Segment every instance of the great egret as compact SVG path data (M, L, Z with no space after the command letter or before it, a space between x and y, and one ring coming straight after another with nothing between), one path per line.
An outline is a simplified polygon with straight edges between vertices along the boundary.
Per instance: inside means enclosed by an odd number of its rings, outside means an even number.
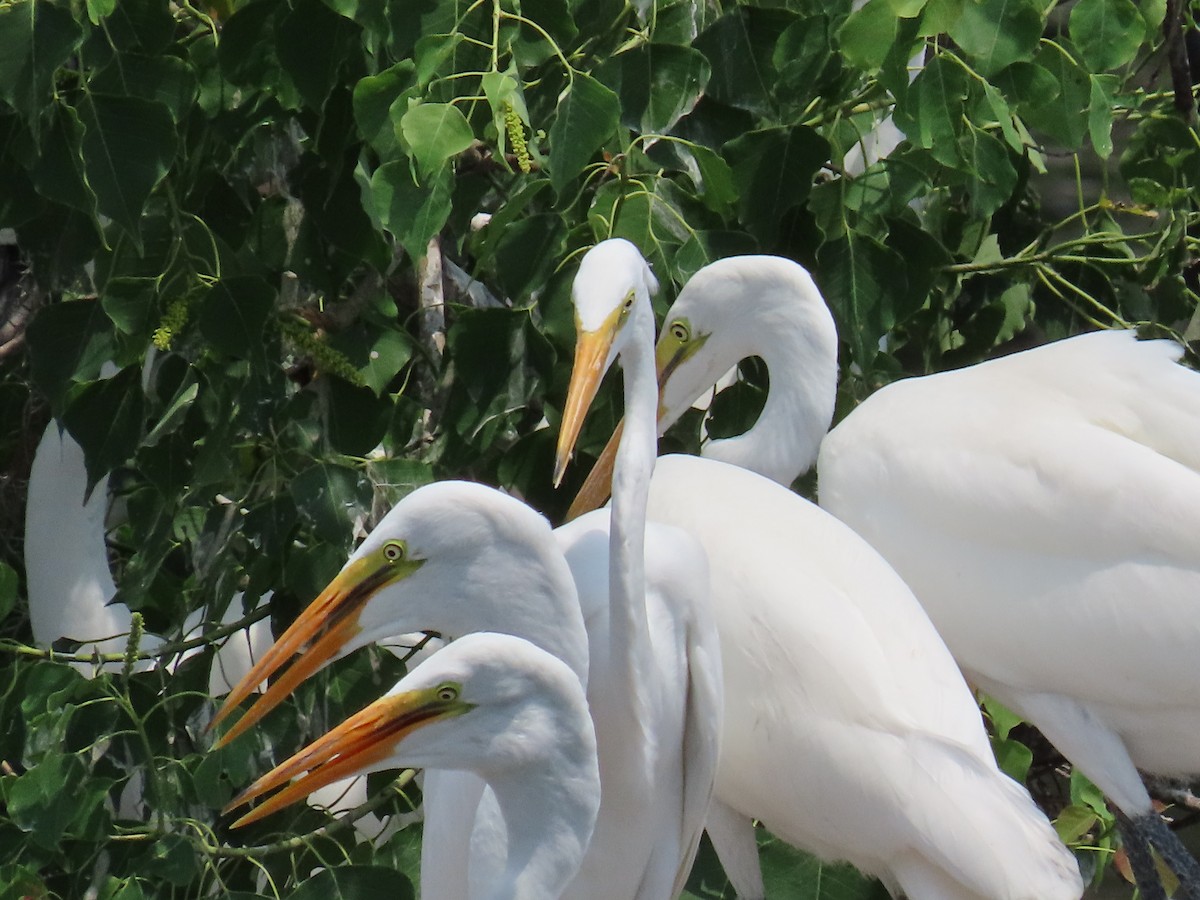
M255 821L346 775L401 766L470 771L484 780L495 794L504 823L500 850L492 856L488 851L472 853L471 868L478 872L480 888L470 896L502 900L545 900L559 897L575 875L590 839L601 799L595 737L579 675L559 659L523 639L506 634L474 633L452 643L407 674L390 692L259 779L229 805L236 808L304 772L308 773L235 822L234 827Z
M769 367L772 389L756 425L741 437L708 442L704 454L718 458L660 457L650 488L650 518L686 526L708 551L726 682L726 721L715 798L743 815L739 831L730 817L710 831L723 861L738 847L753 847L748 817L760 818L777 836L826 858L846 860L882 880L892 893L923 898L1078 898L1083 888L1076 863L1024 789L998 771L974 700L941 638L905 584L867 543L831 515L768 479L726 463L737 463L788 482L812 461L832 412L837 375L835 326L808 274L795 263L772 257L745 257L716 262L693 276L668 314L657 353L663 387L660 426L665 428L722 373L748 355L760 355ZM762 895L756 869L729 872L741 896Z
M578 342L557 448L554 480L558 484L602 375L620 356L630 421L618 448L612 510L596 512L560 534L577 579L586 609L598 605L608 618L589 623L592 673L604 672L604 690L588 694L599 728L613 722L625 739L618 746L601 744L600 761L605 811L614 803L621 816L600 815L584 874L592 863L609 868L594 873L608 897L673 898L682 891L697 849L712 794L721 714L720 652L708 599L708 575L703 551L684 531L646 525L646 495L656 456L655 412L657 389L653 360L654 319L650 299L658 284L639 252L628 241L612 238L586 252L572 286ZM606 558L597 543L607 538L607 599L601 574L592 567Z
M1195 663L1200 634L1200 558L1200 374L1178 364L1183 349L1169 341L1139 341L1132 332L1101 332L1078 336L956 371L899 381L871 395L829 435L820 453L821 502L870 541L912 586L970 680L1030 721L1130 818L1131 856L1149 840L1180 875L1190 898L1200 897L1200 868L1154 811L1137 769L1169 776L1200 774L1200 667ZM1137 866L1143 895L1163 897L1151 867Z
M326 662L367 644L421 628L453 636L488 630L516 634L564 661L585 686L588 678L588 642L573 578L544 518L521 502L482 485L449 481L424 486L402 499L367 537L331 584L302 613L234 689L215 719L219 722L258 685L283 667L296 652L304 650L218 743L225 743L248 729ZM485 785L476 775L435 771L427 773L425 784L425 826L422 850L423 898L467 896L469 839ZM493 823L498 812L491 805L480 815Z
M31 627L35 643L47 648L63 637L82 642L81 650L107 654L125 651L133 615L126 605L113 599L117 591L109 566L105 522L109 504L107 475L101 478L87 498L87 475L82 447L55 420L46 427L35 454L28 481L24 549ZM214 655L209 682L209 696L222 696L250 667L253 655L264 650L270 641L269 622L261 620L224 640ZM183 624L184 637L195 637L204 629L203 611L196 611ZM228 605L220 624L230 624L243 615L239 594ZM158 635L146 635L140 646L143 651L154 650L164 642ZM91 675L97 667L91 663L71 662L83 675ZM166 661L169 672L190 654ZM124 665L119 663L101 664L100 669L118 670ZM138 670L151 668L149 660L137 663Z

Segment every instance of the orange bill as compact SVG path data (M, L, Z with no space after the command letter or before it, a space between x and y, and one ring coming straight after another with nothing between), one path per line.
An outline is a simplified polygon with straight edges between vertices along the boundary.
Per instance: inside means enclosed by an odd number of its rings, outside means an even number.
M237 828L259 820L301 799L332 782L369 770L393 755L399 743L415 730L434 721L460 715L472 708L471 704L456 700L439 699L437 687L384 696L350 718L257 780L225 807L222 813L227 813L286 783L299 773L307 773L235 821L231 827Z
M340 653L346 645L360 630L358 619L364 605L380 588L409 572L418 562L392 564L377 552L350 563L304 611L230 692L208 728L217 725L261 684L291 662L234 726L220 736L213 747L218 748L225 745L257 723L288 696L307 678Z
M595 331L588 331L579 326L572 373L558 439L553 481L556 487L560 484L569 460L579 436L585 416L594 399L605 371L609 353L622 320L623 309L616 309Z

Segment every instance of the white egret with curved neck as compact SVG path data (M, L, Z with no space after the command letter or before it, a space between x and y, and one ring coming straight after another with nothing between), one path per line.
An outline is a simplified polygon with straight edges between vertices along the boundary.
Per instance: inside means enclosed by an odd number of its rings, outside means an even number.
M709 557L726 683L726 719L711 836L740 896L762 896L750 817L760 819L776 836L827 859L846 860L882 881L893 894L918 898L1078 898L1083 889L1077 865L1025 790L998 770L973 697L943 642L905 583L868 544L830 514L738 463L788 483L812 461L834 409L837 337L831 316L808 274L795 263L769 256L723 260L703 269L687 284L669 313L656 352L663 383L660 427L668 427L716 378L746 356L759 355L768 365L772 388L756 424L740 437L707 442L704 459L672 455L660 458L650 487L649 516L686 527L703 543Z
M451 643L410 672L387 694L260 778L229 805L227 811L305 774L234 823L234 828L258 820L345 776L401 766L425 767L429 770L468 771L483 779L494 793L502 819L499 854L476 854L471 860L475 885L469 897L491 900L543 900L560 897L578 870L591 836L600 803L600 785L594 732L579 677L566 663L525 640L511 635L479 632Z
M625 402L632 418L617 453L613 509L594 513L556 532L575 575L588 623L592 677L603 671L603 689L588 692L595 720L613 725L624 738L622 744L599 747L605 808L612 802L621 815L600 815L584 874L593 861L610 867L593 873L607 897L674 898L682 891L698 845L710 801L716 765L721 707L720 653L708 599L708 573L703 551L684 531L646 523L646 493L655 462L657 385L653 357L654 318L650 300L658 283L635 246L618 238L602 242L586 252L572 286L578 341L556 454L555 481L559 482L602 376L619 356L624 373Z

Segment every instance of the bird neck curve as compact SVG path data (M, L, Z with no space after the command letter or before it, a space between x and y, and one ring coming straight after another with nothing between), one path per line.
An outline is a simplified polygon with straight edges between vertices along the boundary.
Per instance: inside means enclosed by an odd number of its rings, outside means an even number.
M640 669L649 658L648 622L645 604L645 567L644 550L648 494L657 452L657 378L653 352L654 332L653 317L647 297L627 326L632 331L620 357L624 378L625 426L615 460L610 521L610 647L615 671L631 679L625 687L636 693L645 682Z
M500 774L489 774L486 779L494 793L505 825L506 855L501 873L471 893L483 900L539 900L560 897L577 873L590 843L600 802L600 787L594 745L583 741L570 741L548 757Z
M836 326L830 312L813 288L814 298L798 299L794 290L765 292L742 318L740 339L729 342L730 354L722 372L749 356L759 356L767 366L769 377L768 397L755 424L743 434L730 438L710 440L702 449L703 456L746 468L787 486L815 464L819 449L833 417L838 375Z

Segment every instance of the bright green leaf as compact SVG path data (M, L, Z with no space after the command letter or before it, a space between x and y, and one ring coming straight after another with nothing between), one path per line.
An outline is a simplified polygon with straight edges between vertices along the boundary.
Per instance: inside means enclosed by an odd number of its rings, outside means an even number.
M1085 806L1077 805L1071 805L1062 810L1054 821L1054 827L1060 839L1065 843L1069 845L1081 838L1097 824L1099 820L1095 811Z
M897 17L887 0L870 0L851 14L840 29L838 36L840 46L845 57L851 64L868 72L879 70L897 37Z
M1038 45L1044 26L1043 5L1035 0L966 0L961 16L950 30L950 36L967 52L971 54L979 71L986 76L1001 70L1014 62L1030 59Z
M399 129L423 177L430 178L440 171L447 161L470 147L475 139L470 125L457 107L448 104L434 103L422 103L412 107L400 118Z
M1146 36L1146 24L1137 6L1130 0L1081 0L1072 8L1069 23L1070 35L1086 66L1094 73L1104 72L1124 65L1133 59Z
M1112 135L1114 94L1118 86L1115 76L1090 76L1091 90L1088 117L1089 135L1097 155L1103 159L1107 159L1113 151Z
M420 186L414 183L407 161L398 161L382 165L371 178L371 186L376 212L385 228L391 231L413 257L419 259L425 256L429 240L443 227L451 212L451 187L448 173L444 171L427 186Z

